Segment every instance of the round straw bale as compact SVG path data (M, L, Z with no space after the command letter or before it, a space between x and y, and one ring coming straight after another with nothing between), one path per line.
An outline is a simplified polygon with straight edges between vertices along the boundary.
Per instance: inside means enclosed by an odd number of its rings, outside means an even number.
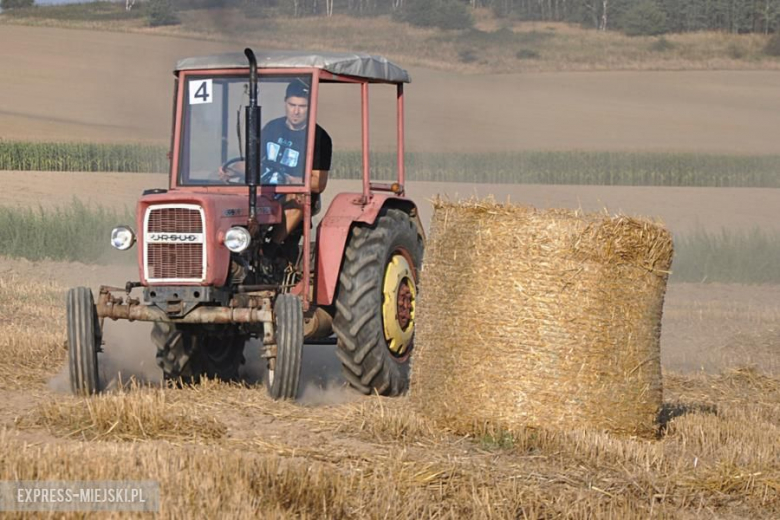
M655 435L662 398L660 335L663 302L673 250L671 235L660 225L648 220L562 210L539 210L486 200L455 203L436 200L422 275L410 394L414 407L440 424L465 432L488 424L502 427L589 428L641 436Z

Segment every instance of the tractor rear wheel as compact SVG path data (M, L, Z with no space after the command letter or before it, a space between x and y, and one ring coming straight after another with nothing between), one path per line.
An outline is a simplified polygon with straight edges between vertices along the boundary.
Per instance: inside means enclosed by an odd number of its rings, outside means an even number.
M102 336L93 296L91 289L83 287L69 289L66 300L68 340L69 366L71 389L75 395L87 395L99 393L100 389L98 362L98 352L101 346Z
M297 398L297 393L301 369L301 364L304 339L303 312L301 300L297 296L290 294L279 294L274 304L274 310L276 341L276 355L270 358L265 383L269 395L274 399L293 399Z
M155 322L151 334L152 340L157 348L157 362L163 371L164 380L186 383L197 383L202 376L228 381L238 380L240 367L245 360L243 353L246 338L231 331L218 334L180 328L173 324L162 322Z
M409 360L413 346L418 277L423 255L423 243L416 226L407 213L397 209L382 210L374 226L353 226L345 252L335 305L336 309L333 326L338 339L337 354L342 363L344 375L350 385L365 394L376 393L395 397L407 391L409 376Z

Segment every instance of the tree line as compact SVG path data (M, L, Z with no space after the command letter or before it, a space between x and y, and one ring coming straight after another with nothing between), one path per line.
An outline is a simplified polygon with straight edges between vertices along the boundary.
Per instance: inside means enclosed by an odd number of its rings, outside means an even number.
M553 21L578 23L601 30L626 30L630 33L653 34L711 30L735 33L774 33L780 28L780 0L241 0L252 5L256 8L282 10L293 16L328 16L339 14L362 16L392 13L410 23L415 23L415 18L422 18L420 25L430 25L427 20L442 20L448 17L463 18L464 8L484 7L493 9L498 15L524 21ZM232 0L211 0L216 4L223 4Z
M661 32L686 32L710 30L734 33L765 33L776 32L780 21L780 0L470 0L471 4L490 6L505 15L512 15L524 20L579 22L601 30L624 29L626 25L637 24L641 16L648 17L647 25L660 25Z
M161 24L175 23L175 15L157 16L181 10L236 7L244 10L248 16L330 16L337 14L368 16L392 14L397 20L420 26L432 26L448 29L468 29L474 26L472 11L476 8L491 8L500 18L522 21L557 22L576 23L603 31L614 30L633 35L653 35L699 31L719 31L731 33L780 33L780 0L144 0L155 19L160 18ZM26 8L33 5L34 0L0 0L2 9ZM127 10L131 9L136 0L127 0Z

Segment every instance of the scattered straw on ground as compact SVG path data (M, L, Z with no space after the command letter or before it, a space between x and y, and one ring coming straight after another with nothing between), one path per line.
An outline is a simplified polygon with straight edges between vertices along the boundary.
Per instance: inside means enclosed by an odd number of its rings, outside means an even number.
M63 347L66 338L64 288L51 283L21 279L15 276L5 276L0 272L0 352L2 356L0 363L0 389L22 388L30 384L40 383L52 376L65 360L67 354Z
M203 388L168 390L164 400L154 400L156 411L170 411L176 403L188 403L187 413L211 417L228 426L231 435L203 444L201 439L179 437L168 443L163 436L133 435L134 443L114 442L122 436L75 436L100 439L100 443L66 440L57 444L25 445L19 433L7 432L0 441L0 478L83 479L153 479L161 482L163 518L223 513L222 506L235 513L326 518L417 518L424 515L446 518L535 518L564 517L661 518L694 516L703 508L718 516L776 517L780 512L780 465L775 452L780 429L769 413L780 404L780 379L740 371L716 377L671 376L669 411L662 437L657 442L622 438L599 432L522 429L511 432L496 430L465 436L436 429L428 420L409 411L408 398L376 400L323 408L304 408L267 399L262 390L210 382ZM113 397L112 414L119 398L140 402L159 391L137 388ZM95 418L76 412L69 427L92 426ZM754 411L744 411L748 402L757 402ZM75 407L71 404L63 407L63 415Z
M271 401L261 389L211 382L199 387L165 390L133 387L117 393L90 399L58 399L32 412L40 421L20 425L26 429L7 432L0 441L0 479L17 478L62 479L153 479L161 482L164 518L219 513L217 502L242 515L250 511L274 517L349 518L417 518L424 515L446 518L529 518L570 517L657 518L693 516L704 507L716 516L776 517L780 512L780 461L776 458L780 380L749 370L737 370L716 377L671 375L662 436L656 441L642 441L582 430L564 432L544 429L488 430L465 436L444 430L410 410L410 400L378 398L345 405L311 408ZM56 443L26 445L23 438L38 424L64 439ZM206 439L203 421L227 427Z
M224 437L227 429L220 421L191 404L169 398L173 390L161 388L142 388L132 384L129 389L89 398L62 397L39 406L35 413L21 421L20 425L35 426L44 426L56 435L87 440L109 440L128 441L151 440L187 441L217 440Z
M756 369L735 368L720 375L666 373L662 435L655 441L628 439L599 432L534 429L503 430L496 428L463 435L441 429L410 409L409 399L372 398L344 405L313 408L270 400L263 389L209 381L197 387L164 390L131 386L100 397L85 399L54 395L46 390L44 375L59 368L49 357L33 378L18 380L11 388L0 388L3 416L22 415L16 425L7 419L8 430L0 432L0 480L157 480L162 491L160 518L218 517L309 518L493 518L498 519L589 518L731 518L774 519L780 517L780 461L776 455L780 432L780 378ZM30 313L40 317L61 304L57 291L31 290L32 284L17 279L12 286L29 288L8 294L26 294ZM16 338L4 336L0 345L1 370L21 367L8 350ZM33 342L27 345L40 355L47 350Z

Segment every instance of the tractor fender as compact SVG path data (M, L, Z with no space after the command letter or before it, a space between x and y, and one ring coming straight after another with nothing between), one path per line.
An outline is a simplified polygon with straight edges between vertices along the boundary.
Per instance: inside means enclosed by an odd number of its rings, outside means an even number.
M384 207L392 207L404 210L416 221L420 235L425 239L423 230L415 203L409 199L388 193L374 193L366 204L362 202L362 193L341 193L334 198L319 225L317 231L316 278L315 302L319 305L329 305L333 303L337 287L347 240L352 226L356 223L373 224Z

